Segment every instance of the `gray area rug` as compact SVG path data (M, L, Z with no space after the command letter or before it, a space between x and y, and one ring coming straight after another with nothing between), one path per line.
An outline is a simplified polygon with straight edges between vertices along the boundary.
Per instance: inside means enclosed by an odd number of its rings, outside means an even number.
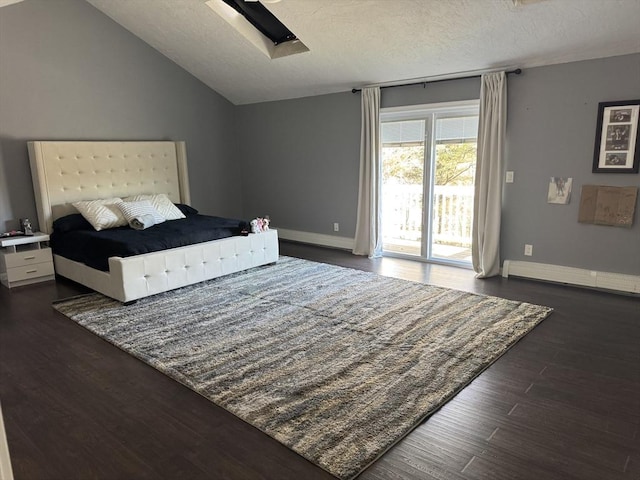
M97 293L58 302L53 307L84 327L182 383L251 424L340 479L353 478L454 395L550 313L550 308L415 283L350 269L282 256L276 265L259 268L143 299L128 307Z

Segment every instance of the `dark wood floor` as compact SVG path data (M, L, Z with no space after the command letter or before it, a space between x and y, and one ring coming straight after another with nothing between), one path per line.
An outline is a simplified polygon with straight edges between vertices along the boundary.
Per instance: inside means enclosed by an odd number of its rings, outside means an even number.
M640 479L640 298L515 279L474 280L471 271L388 258L372 260L333 250L283 242L281 253L371 271L396 277L551 306L556 311L435 414L360 475L362 480L421 479L548 479L602 480ZM10 290L0 287L0 396L16 480L61 479L324 479L334 478L275 441L167 377L83 329L51 309L51 301L83 292L82 287L62 280Z

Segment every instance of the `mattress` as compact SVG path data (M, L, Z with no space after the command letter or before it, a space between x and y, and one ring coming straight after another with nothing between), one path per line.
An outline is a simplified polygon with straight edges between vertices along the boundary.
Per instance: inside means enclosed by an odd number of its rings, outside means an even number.
M242 220L194 214L182 219L167 221L143 230L135 230L127 226L105 230L96 231L87 223L77 216L69 216L62 221L58 220L54 223L53 232L50 237L50 245L54 254L82 263L97 270L108 271L108 257L126 257L160 251L240 235L247 230L248 224Z

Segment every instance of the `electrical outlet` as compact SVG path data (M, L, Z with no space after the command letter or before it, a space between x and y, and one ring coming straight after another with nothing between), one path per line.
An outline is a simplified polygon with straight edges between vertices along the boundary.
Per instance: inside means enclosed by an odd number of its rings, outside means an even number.
M532 256L533 246L529 244L525 244L524 253L525 256Z
M333 224L333 228L334 232L338 232L339 230L339 222L338 224L337 222Z
M512 171L506 171L506 175L505 180L506 183L514 183L514 172Z

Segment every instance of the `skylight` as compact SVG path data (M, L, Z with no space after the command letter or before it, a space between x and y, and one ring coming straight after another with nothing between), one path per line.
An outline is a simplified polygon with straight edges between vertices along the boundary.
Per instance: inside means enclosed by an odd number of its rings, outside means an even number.
M281 22L268 10L258 1L234 0L222 0L227 4L244 16L251 24L272 41L276 45L298 38Z
M278 20L261 2L254 0L210 0L205 3L208 6L268 57L273 59L309 51L307 47L298 39L294 33Z

